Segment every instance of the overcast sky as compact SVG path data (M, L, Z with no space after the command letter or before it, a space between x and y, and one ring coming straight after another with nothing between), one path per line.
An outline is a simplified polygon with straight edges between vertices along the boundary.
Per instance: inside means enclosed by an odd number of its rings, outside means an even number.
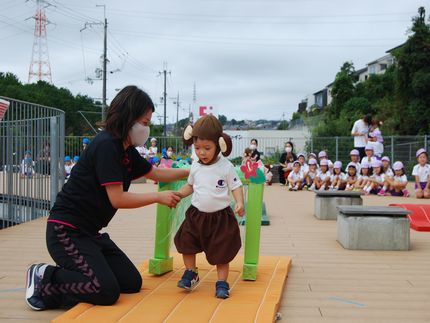
M100 66L103 29L97 25L80 32L86 22L102 21L104 11L95 4L105 4L108 23L108 55L109 61L107 94L109 103L118 89L129 84L135 84L147 91L158 105L156 112L163 114L160 98L163 91L163 78L157 74L163 70L163 62L167 62L167 70L171 72L167 81L168 98L176 97L179 91L181 106L180 119L188 116L188 108L193 102L193 82L197 85L197 105L213 105L218 113L237 119L282 119L283 113L288 120L300 101L309 94L316 92L332 81L343 62L352 61L357 69L364 67L368 62L385 55L385 51L405 41L412 16L416 15L418 7L424 5L423 1L411 0L230 0L226 1L210 0L124 0L120 1L104 0L48 0L51 5L46 8L47 17L51 23L47 28L49 52L53 83L71 90L74 94L81 93L96 98L101 98L102 82L97 80L91 85L84 78L95 76L94 70ZM1 7L0 18L0 71L16 73L22 82L27 82L33 42L34 19L25 19L34 15L37 2L21 0L0 0ZM170 98L168 104L168 122L176 122L176 108Z

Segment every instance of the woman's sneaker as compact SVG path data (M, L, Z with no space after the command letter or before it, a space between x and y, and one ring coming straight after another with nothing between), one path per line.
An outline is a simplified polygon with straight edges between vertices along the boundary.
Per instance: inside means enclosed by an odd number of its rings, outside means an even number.
M197 269L196 267L196 271L194 271L190 269L185 270L185 271L181 279L178 283L177 286L180 288L185 289L190 291L195 288L199 281L199 278Z
M216 284L216 297L219 298L224 299L229 298L230 294L229 284L225 281L217 281Z
M31 309L39 311L46 308L41 295L42 290L41 289L42 285L43 273L39 273L47 268L47 264L42 263L40 264L35 264L31 265L27 271L26 288L26 302Z

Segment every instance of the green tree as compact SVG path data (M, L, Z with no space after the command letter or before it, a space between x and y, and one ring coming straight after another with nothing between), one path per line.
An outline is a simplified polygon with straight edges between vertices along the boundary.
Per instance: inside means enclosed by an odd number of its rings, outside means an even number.
M331 117L338 118L346 102L354 96L354 92L355 88L354 85L357 80L357 75L356 75L354 66L352 62L345 62L342 66L340 70L337 74L333 85L331 94L333 99L330 105L327 110Z
M81 110L86 111L99 112L100 108L97 107L92 99L85 95L79 94L75 96L66 88L58 88L53 85L43 81L29 84L22 84L14 74L10 73L0 73L0 94L3 96L57 108L66 112L65 119L66 135L94 135L90 126L84 122L82 118L77 112ZM101 117L94 114L94 123Z
M219 115L218 118L220 122L223 126L226 125L227 121L227 117L224 115Z
M398 62L397 81L397 91L399 99L399 108L398 113L402 114L402 121L399 127L400 134L421 134L428 133L430 129L430 32L430 28L426 21L425 9L421 6L418 10L418 16L414 17L410 36L404 45L393 52Z

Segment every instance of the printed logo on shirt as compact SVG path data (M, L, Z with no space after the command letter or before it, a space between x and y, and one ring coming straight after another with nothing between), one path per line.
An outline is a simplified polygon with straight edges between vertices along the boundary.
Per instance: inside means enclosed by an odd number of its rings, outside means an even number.
M217 181L216 189L217 188L226 188L227 186L226 182L224 182L226 181L221 179Z

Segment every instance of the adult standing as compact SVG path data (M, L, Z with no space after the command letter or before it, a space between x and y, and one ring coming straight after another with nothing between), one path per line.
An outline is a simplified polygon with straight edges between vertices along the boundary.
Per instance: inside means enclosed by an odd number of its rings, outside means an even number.
M258 150L258 140L254 138L252 139L251 140L249 148L252 150L251 156L251 160L254 162L258 162L260 159L261 154Z
M100 132L83 152L78 163L72 170L70 178L57 197L48 219L46 235L47 248L57 266L45 264L33 264L27 271L26 303L34 310L40 310L72 305L82 302L98 305L110 305L116 302L121 293L136 293L140 291L142 282L141 276L131 261L111 239L107 233L98 233L102 228L106 227L119 208L136 208L155 203L173 207L180 201L180 195L176 192L132 193L128 192L132 179L144 176L155 181L167 182L186 177L190 172L186 169L159 169L151 166L148 161L140 156L134 146L144 145L149 135L149 125L154 109L153 102L147 94L135 86L127 86L119 92L112 102L107 112L104 130Z
M354 148L358 150L360 154L360 161L365 155L365 147L367 143L367 137L369 132L369 128L371 121L371 117L370 115L366 115L361 119L357 120L354 124L351 131L351 134L354 138Z
M294 152L294 147L293 142L289 141L287 142L286 142L284 147L284 151L281 155L279 162L280 162L279 171L279 180L282 186L286 184L286 178L291 171L294 162L297 158L297 157Z
M379 159L381 159L384 152L383 138L382 133L379 127L382 125L382 122L377 120L372 120L370 131L368 137L368 145L370 145L374 150L374 155Z

